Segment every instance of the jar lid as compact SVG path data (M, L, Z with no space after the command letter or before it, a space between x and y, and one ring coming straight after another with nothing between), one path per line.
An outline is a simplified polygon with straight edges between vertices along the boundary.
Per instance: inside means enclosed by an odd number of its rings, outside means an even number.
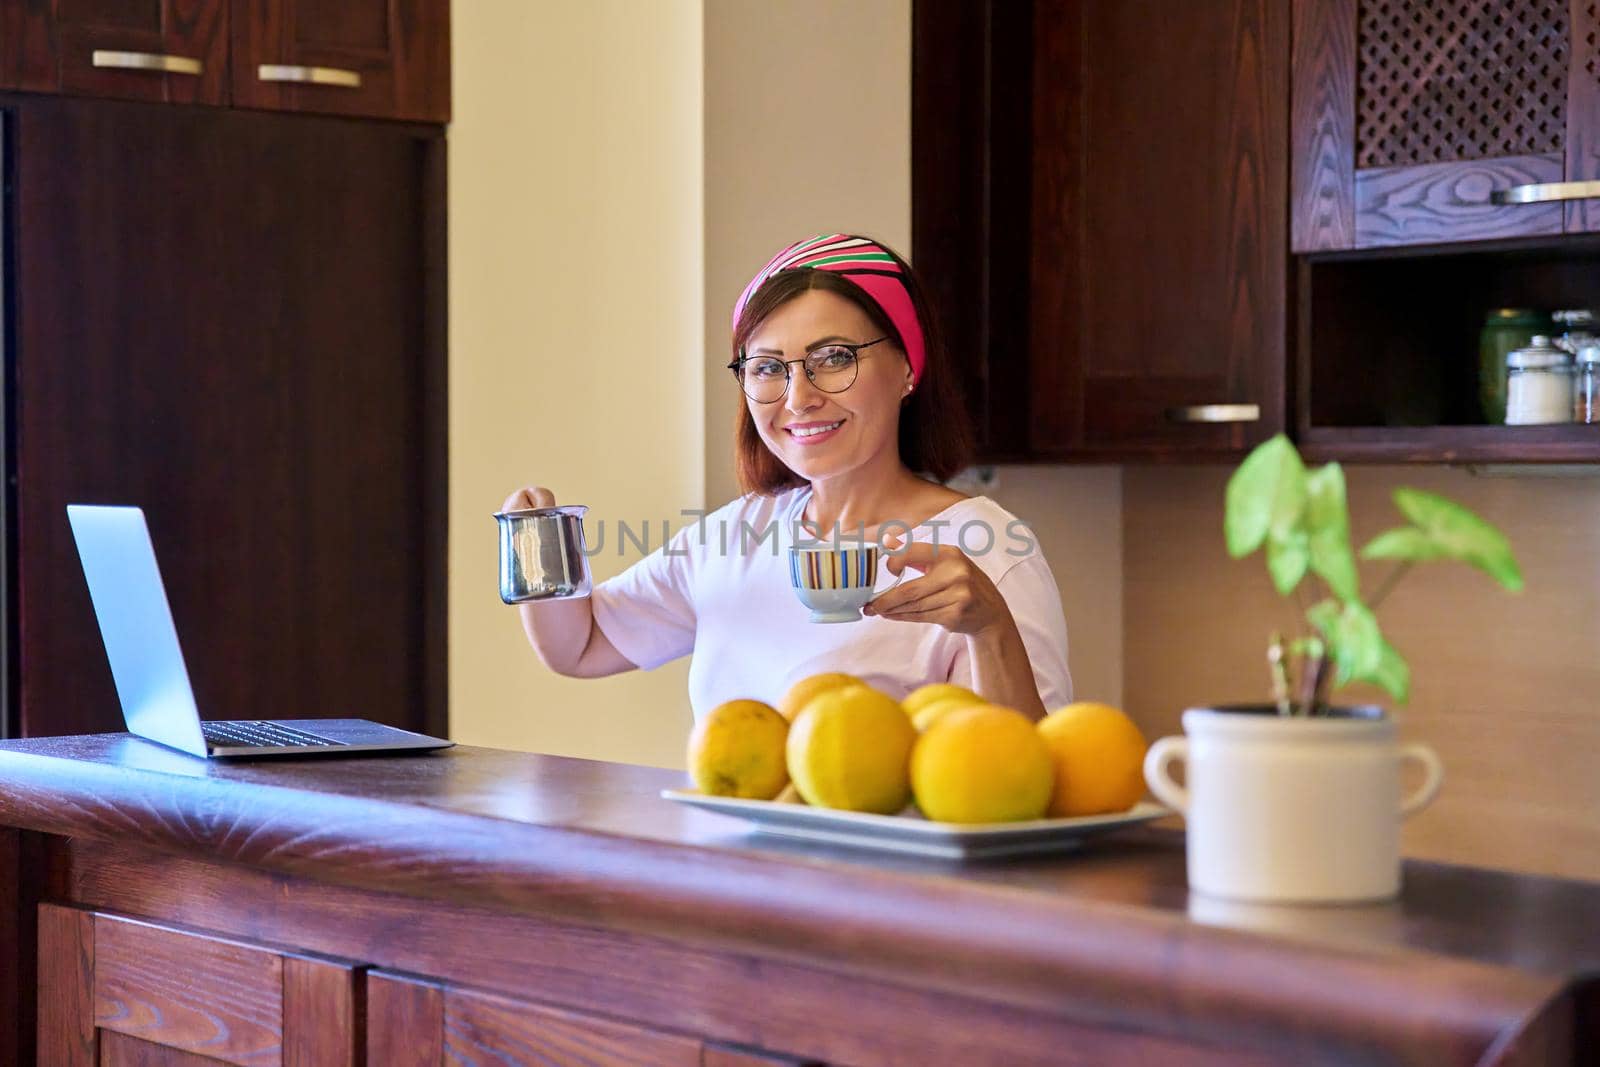
M1548 321L1548 317L1533 309L1527 308L1499 308L1489 310L1486 314L1485 325L1525 325L1538 324Z
M1530 346L1510 351L1505 358L1507 368L1528 369L1543 369L1570 365L1573 357L1564 350L1554 347L1547 336L1537 335L1531 338Z

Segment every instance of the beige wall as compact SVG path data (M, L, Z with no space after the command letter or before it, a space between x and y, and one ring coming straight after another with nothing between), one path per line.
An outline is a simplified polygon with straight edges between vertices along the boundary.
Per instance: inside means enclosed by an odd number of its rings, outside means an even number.
M910 0L705 0L705 178L706 182L705 335L715 365L727 363L732 305L754 273L789 242L820 232L850 232L874 235L904 253L910 242ZM706 484L709 506L716 508L738 494L731 458L733 416L739 403L730 374L723 370L708 377L706 399Z
M463 742L644 763L679 764L689 720L685 664L589 682L554 677L539 664L521 634L516 615L495 596L495 510L510 489L534 483L550 486L560 501L590 505L592 517L635 521L673 516L703 499L703 260L702 13L699 1L587 0L583 3L471 0L453 9L454 122L450 132L450 707L453 737ZM593 560L597 578L613 573L624 563L610 547Z
M1431 744L1445 763L1446 784L1437 802L1406 825L1403 842L1410 855L1600 879L1600 700L1600 478L1479 478L1448 468L1352 468L1347 470L1354 535L1361 541L1400 521L1388 496L1402 484L1444 493L1477 510L1508 533L1528 580L1522 595L1507 595L1479 572L1440 563L1409 573L1380 610L1380 622L1413 669L1413 702L1398 711L1402 737ZM1126 693L1128 708L1154 736L1178 731L1182 708L1210 701L1260 701L1266 698L1265 640L1271 628L1293 626L1294 618L1272 591L1259 556L1231 562L1223 549L1221 506L1228 470L1128 468L1124 483ZM1388 570L1364 565L1363 587L1371 591Z

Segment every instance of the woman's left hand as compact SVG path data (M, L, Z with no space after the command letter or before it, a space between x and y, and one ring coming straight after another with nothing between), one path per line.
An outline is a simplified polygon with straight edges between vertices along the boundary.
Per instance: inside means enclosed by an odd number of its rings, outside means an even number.
M975 636L1012 623L1009 607L993 582L970 557L954 545L935 545L915 541L905 550L887 556L885 562L891 572L900 575L909 566L924 573L919 577L906 580L869 601L862 610L864 615L904 621L933 623L955 633Z

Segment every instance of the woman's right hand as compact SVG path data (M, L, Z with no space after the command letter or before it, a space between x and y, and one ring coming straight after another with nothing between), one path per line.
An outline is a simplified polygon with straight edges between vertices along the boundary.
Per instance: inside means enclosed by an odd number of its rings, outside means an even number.
M543 507L555 506L555 498L551 491L543 487L533 486L518 489L508 496L501 508L501 513Z

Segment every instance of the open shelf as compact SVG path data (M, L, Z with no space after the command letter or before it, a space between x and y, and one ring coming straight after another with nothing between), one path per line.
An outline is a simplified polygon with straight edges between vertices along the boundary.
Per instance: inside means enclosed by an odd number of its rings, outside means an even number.
M1308 456L1361 462L1600 463L1600 425L1509 426L1485 424L1479 401L1478 338L1488 309L1503 307L1600 309L1600 240L1587 237L1564 237L1481 246L1328 254L1299 259L1295 422L1298 438Z

